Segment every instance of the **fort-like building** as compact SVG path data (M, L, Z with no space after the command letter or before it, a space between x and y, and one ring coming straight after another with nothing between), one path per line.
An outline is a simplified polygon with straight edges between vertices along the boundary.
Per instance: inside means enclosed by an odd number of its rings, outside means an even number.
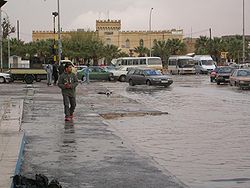
M96 31L95 31L101 40L106 44L112 44L117 46L124 52L129 53L135 49L137 47L141 45L148 48L152 47L153 45L154 40L165 40L177 38L178 39L183 40L183 30L175 30L177 29L158 31L121 31L121 20L96 20ZM32 41L51 39L57 38L52 31L33 31L32 34ZM62 38L67 37L73 32L83 32L82 30L78 30L76 31L72 31L62 32Z

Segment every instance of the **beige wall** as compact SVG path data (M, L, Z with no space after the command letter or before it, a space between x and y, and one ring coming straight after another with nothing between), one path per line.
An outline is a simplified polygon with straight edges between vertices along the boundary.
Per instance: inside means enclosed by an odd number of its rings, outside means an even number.
M141 38L144 42L144 47L150 48L150 40L151 42L151 48L153 45L153 41L156 40L166 40L176 38L182 40L183 40L183 30L176 30L154 31L151 32L147 31L121 31L121 21L119 20L97 20L96 23L96 32L97 32L100 39L106 44L112 44L117 46L123 51L127 53L140 45ZM33 41L50 39L54 39L54 36L57 41L57 33L55 37L53 33L52 31L33 31L32 36ZM62 38L65 37L70 36L68 35L72 32L62 32ZM125 41L129 41L129 46L128 43L128 42Z

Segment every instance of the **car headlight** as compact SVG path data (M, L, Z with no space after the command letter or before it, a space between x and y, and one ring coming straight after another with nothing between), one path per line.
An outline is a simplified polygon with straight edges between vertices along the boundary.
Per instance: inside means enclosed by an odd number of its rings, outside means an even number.
M151 80L156 81L161 81L161 79L154 78Z

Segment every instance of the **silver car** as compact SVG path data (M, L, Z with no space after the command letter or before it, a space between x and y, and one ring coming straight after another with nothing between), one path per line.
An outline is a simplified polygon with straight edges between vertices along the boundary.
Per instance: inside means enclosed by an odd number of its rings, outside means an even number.
M0 84L3 83L12 81L11 80L11 75L7 73L0 73Z
M166 75L163 75L160 71L152 69L147 69L137 68L129 71L127 75L127 82L128 82L130 86L139 85L146 85L150 86L151 85L162 86L166 87L170 86L173 82L172 78Z

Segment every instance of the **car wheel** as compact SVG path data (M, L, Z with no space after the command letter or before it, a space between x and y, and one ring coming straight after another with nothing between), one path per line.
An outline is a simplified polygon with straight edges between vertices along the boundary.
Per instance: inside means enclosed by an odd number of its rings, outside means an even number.
M146 85L150 86L151 84L150 80L147 80L146 83Z
M220 85L220 82L217 82L217 85Z
M6 81L4 77L0 77L0 83L5 83Z
M126 77L127 76L123 75L121 77L120 75L119 81L124 82L126 81Z
M34 77L32 75L29 75L25 76L24 82L25 80L26 84L32 84L34 80Z
M129 85L132 86L134 86L134 84L131 78L129 81Z

